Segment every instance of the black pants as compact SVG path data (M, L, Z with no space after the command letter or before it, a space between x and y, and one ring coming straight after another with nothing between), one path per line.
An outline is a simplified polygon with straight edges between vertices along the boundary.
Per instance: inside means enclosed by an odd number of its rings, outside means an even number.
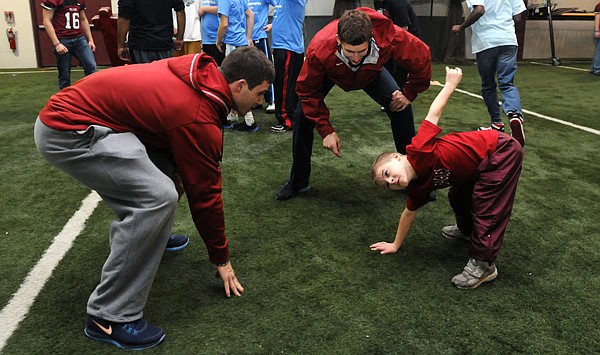
M274 49L273 53L275 69L275 77L273 85L275 92L275 114L279 124L285 125L289 126L294 119L294 115L296 110L296 106L298 102L298 96L295 88L297 79L304 61L304 53L297 53L283 49Z
M203 51L212 57L216 62L218 66L221 66L222 62L223 61L225 57L225 53L218 50L215 44L203 44ZM224 48L224 44L223 47L221 48Z
M298 189L308 185L311 172L311 159L314 136L314 123L306 118L303 111L300 103L298 103L293 123L293 144L292 148L293 162L289 181L294 188ZM414 121L412 106L408 105L403 111L397 112L393 112L387 109L386 112L390 120L391 127L396 149L399 153L406 154L406 147L411 141L415 134ZM400 89L398 85L390 73L384 67L379 75L369 84L363 89L369 96L381 106L388 107L391 101L393 92ZM323 83L321 89L323 96L327 95L334 85L332 81L326 78Z

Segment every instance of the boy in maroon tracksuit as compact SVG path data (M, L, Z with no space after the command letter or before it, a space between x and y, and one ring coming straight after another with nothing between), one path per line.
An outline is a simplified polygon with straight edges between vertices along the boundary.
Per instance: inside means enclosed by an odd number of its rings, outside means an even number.
M406 189L408 195L406 208L401 215L394 243L380 242L372 244L370 248L385 254L394 253L400 248L416 217L417 210L428 202L429 192L450 186L449 199L456 216L457 225L442 228L442 234L449 239L465 239L470 241L470 258L463 272L453 277L452 281L457 287L465 289L478 287L482 283L494 280L497 275L495 261L501 248L505 230L510 218L516 189L522 166L523 153L522 146L525 142L520 142L504 133L493 130L453 133L440 138L435 138L441 131L437 123L450 96L460 82L462 75L460 68L446 70L446 84L433 102L427 115L404 155L397 153L385 153L379 156L372 167L372 178L376 184L387 189L396 190Z

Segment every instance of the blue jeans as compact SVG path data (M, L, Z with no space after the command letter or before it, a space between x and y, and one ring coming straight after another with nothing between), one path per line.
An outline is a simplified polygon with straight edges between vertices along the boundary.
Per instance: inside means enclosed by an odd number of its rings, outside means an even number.
M482 83L481 92L492 122L501 122L498 94L497 89L496 79L502 95L502 107L505 114L509 112L516 112L522 115L522 109L520 99L519 92L513 81L517 70L517 46L509 46L496 47L485 50L476 54L476 60Z
M76 38L67 38L59 39L61 43L68 49L67 53L61 55L57 54L54 48L54 52L57 62L59 89L62 89L71 85L70 77L71 71L71 61L73 55L80 62L84 69L85 76L96 72L96 64L94 56L84 35Z
M595 51L592 62L591 71L594 74L600 75L600 39L595 39Z

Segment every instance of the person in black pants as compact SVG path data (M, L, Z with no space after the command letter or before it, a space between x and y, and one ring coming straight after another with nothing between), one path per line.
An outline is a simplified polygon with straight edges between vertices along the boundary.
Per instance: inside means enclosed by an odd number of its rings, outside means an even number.
M432 71L430 50L426 44L408 32L399 30L388 18L370 8L360 8L346 12L339 20L333 21L314 36L306 52L306 58L297 82L296 90L300 99L293 121L293 162L289 180L277 194L277 200L286 200L294 197L300 192L309 191L309 179L311 171L311 158L315 127L323 140L323 146L340 158L341 142L329 120L329 112L324 99L335 84L346 91L363 89L375 102L385 107L389 118L397 151L405 153L408 145L415 134L413 112L410 104L416 98L417 94L426 90L429 86ZM409 79L406 85L400 88L388 70L382 66L392 58L407 70Z

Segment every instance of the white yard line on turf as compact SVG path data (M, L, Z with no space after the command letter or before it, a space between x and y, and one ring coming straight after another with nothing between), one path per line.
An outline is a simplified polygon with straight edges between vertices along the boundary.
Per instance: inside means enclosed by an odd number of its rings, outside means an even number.
M3 72L5 71L0 71L0 75L6 75L11 74L9 75L24 74L31 74L48 73L52 73L57 72L57 69L39 69L41 70L36 70L16 71L9 71ZM83 72L83 69L78 69L74 68L70 70L73 72Z
M591 133L598 135L600 135L600 130L598 130L591 128L579 125L566 121L555 118L534 112L529 110L523 109L523 112L529 115L535 116L543 119L565 125ZM457 88L455 91L473 97L484 100L482 96ZM432 85L443 87L443 85L438 81L431 81Z
M52 243L38 262L29 273L25 280L9 302L0 312L0 354L9 338L27 314L32 304L43 287L60 261L71 247L74 241L84 228L86 222L102 198L93 190L82 202L80 209L71 217L62 230L54 239Z
M556 66L556 68L560 68L573 70L580 71L589 72L589 69L580 68L561 65L560 66ZM537 62L531 61L533 62L529 62L529 63L537 65L548 66L552 66L554 65L547 63Z

